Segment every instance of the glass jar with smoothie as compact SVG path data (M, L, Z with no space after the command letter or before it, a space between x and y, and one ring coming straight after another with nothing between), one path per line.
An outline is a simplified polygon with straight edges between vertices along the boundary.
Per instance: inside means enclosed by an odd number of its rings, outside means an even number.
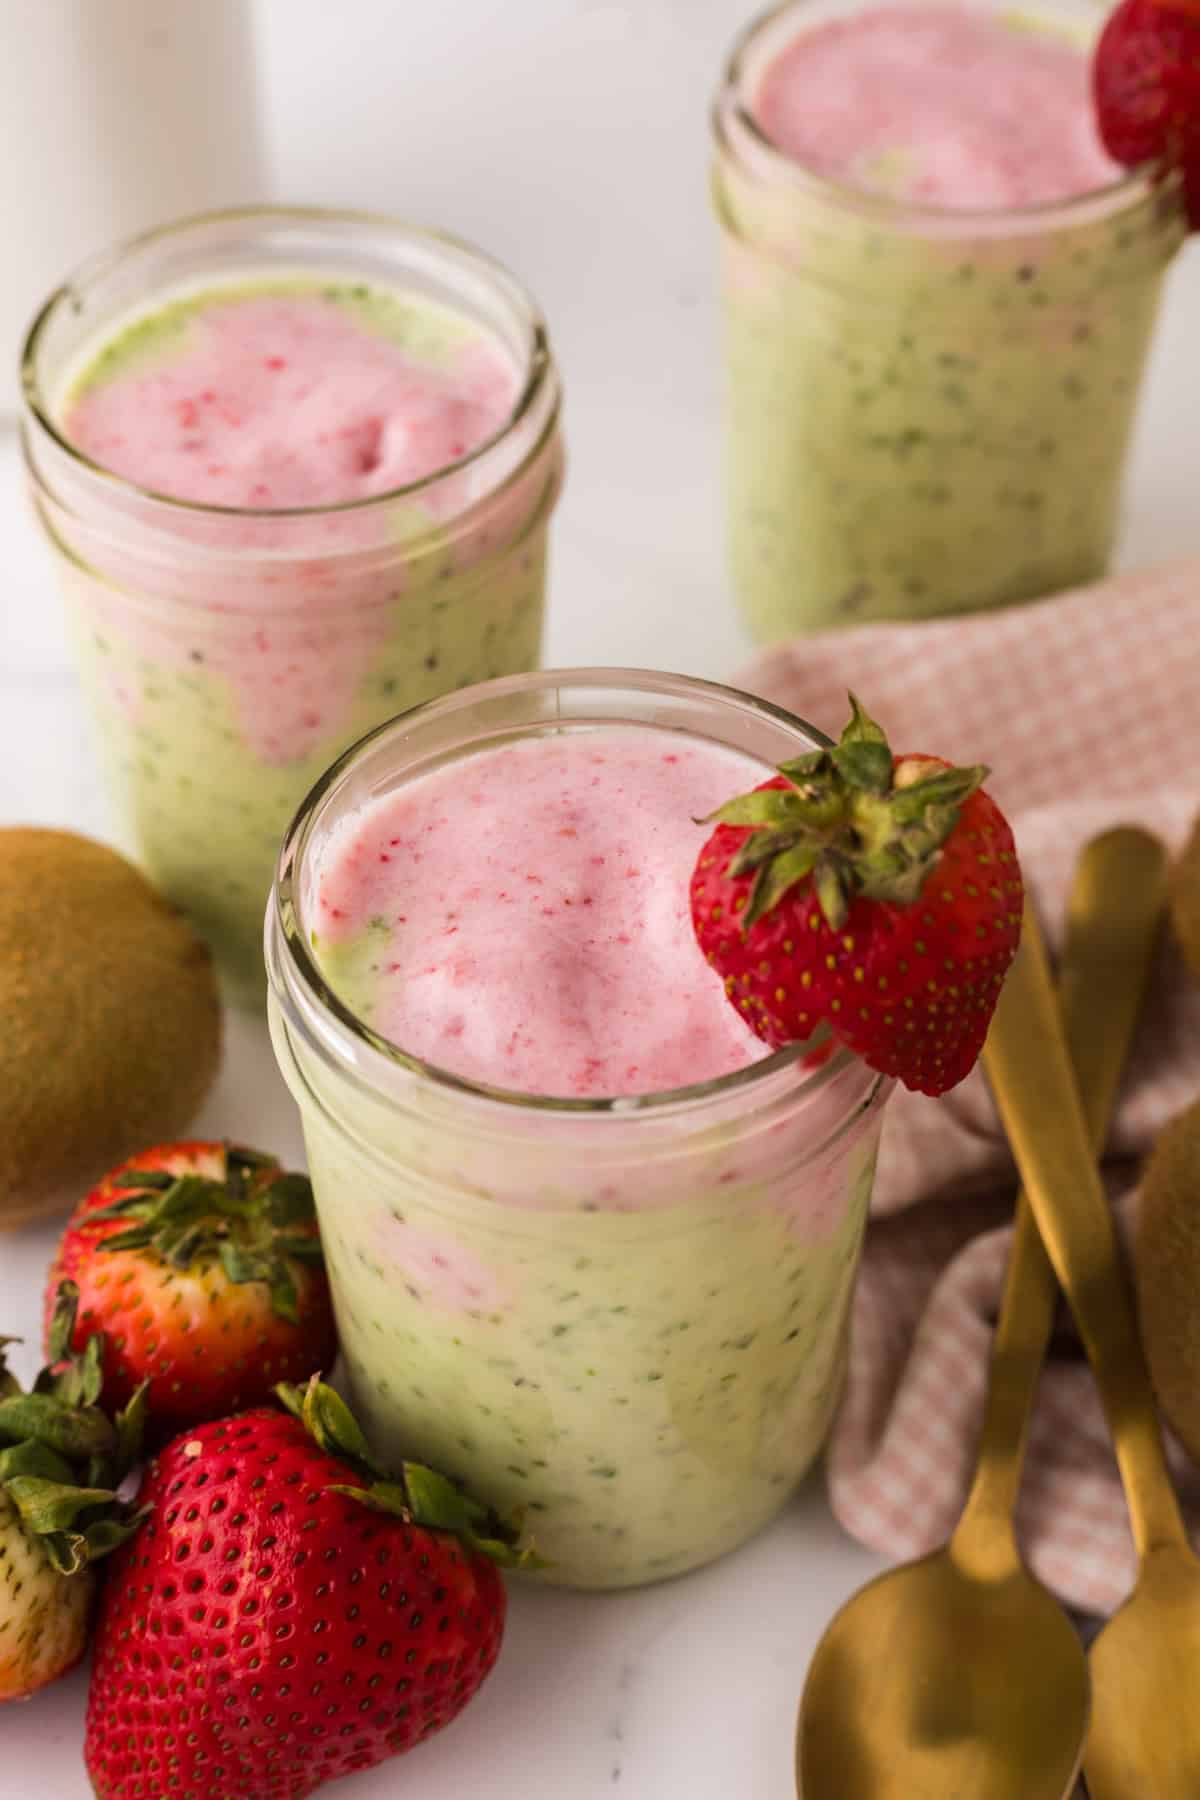
M80 666L129 840L150 876L210 940L235 998L262 998L261 920L281 837L302 796L339 751L381 721L430 696L539 663L547 528L560 484L559 383L541 316L518 282L484 255L444 237L375 217L315 211L253 210L195 218L150 234L85 267L49 300L25 348L23 443L32 496L65 584Z
M300 1107L354 1404L382 1454L430 1459L503 1508L522 1508L551 1582L610 1588L677 1574L735 1548L781 1509L822 1445L839 1392L849 1306L888 1083L843 1051L823 1059L795 1046L773 1054L750 1032L696 945L689 918L688 880L708 829L696 821L779 763L826 741L791 716L732 691L677 677L597 670L511 678L434 702L379 729L343 757L310 794L288 836L266 925L271 1027L279 1063Z
M748 623L758 639L882 618L920 617L1026 600L1102 574L1111 553L1129 436L1165 270L1186 233L1179 183L1148 170L1127 175L1105 156L1091 112L1088 45L1104 14L1087 0L1011 8L995 0L967 7L950 0L793 0L753 25L736 49L714 112L713 193L723 239L729 525L733 580Z

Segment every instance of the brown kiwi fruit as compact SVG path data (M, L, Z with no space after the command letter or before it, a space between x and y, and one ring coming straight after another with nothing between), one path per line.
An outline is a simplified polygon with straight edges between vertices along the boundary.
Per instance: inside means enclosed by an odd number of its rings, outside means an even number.
M1162 1412L1194 1459L1200 1462L1200 1102L1195 1103L1170 1123L1160 1135L1143 1173L1134 1238L1134 1262L1141 1333L1154 1387Z
M220 1003L210 953L189 925L129 862L108 847L66 831L7 827L0 836L0 1226L12 1225L73 1204L100 1175L135 1151L178 1136L187 1127L212 1085L220 1059Z
M1200 978L1200 817L1198 817L1188 840L1172 869L1170 896L1171 914L1175 933L1191 970Z

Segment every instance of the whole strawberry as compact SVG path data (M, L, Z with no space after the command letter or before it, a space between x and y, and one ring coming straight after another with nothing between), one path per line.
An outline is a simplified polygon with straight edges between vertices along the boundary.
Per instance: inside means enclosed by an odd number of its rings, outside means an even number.
M507 1596L494 1561L519 1561L510 1532L433 1472L406 1463L389 1479L374 1464L352 1416L336 1394L313 1379L306 1392L279 1390L290 1412L264 1408L178 1436L152 1463L142 1497L151 1516L114 1562L99 1615L87 1716L86 1761L99 1800L182 1800L185 1795L299 1800L327 1781L409 1749L451 1721L472 1697L496 1661L503 1632Z
M963 1079L979 1056L1002 982L1019 940L1024 890L1009 825L982 787L985 768L957 768L927 756L894 757L883 732L851 696L852 717L838 745L783 766L778 777L717 811L718 827L700 853L691 886L691 913L698 942L755 1033L775 1048L827 1032L873 1067L915 1089L937 1095Z
M1116 161L1130 167L1155 161L1182 169L1191 225L1200 230L1200 0L1122 0L1109 18L1097 43L1093 60L1093 89L1098 125L1104 146Z
M142 1517L116 1493L139 1455L144 1396L139 1394L127 1412L114 1418L101 1408L101 1344L93 1337L82 1356L66 1355L75 1320L75 1297L68 1286L60 1297L52 1329L51 1352L55 1367L44 1369L26 1394L6 1367L0 1338L0 1701L26 1697L69 1670L83 1656L94 1590L93 1566L135 1530Z
M284 1173L275 1159L218 1142L184 1142L145 1150L109 1174L77 1207L60 1242L47 1291L47 1312L60 1279L73 1279L81 1296L75 1342L98 1330L105 1332L105 1392L118 1405L146 1381L150 1422L157 1442L178 1428L263 1402L280 1379L302 1379L333 1364L336 1336L310 1185L305 1176Z

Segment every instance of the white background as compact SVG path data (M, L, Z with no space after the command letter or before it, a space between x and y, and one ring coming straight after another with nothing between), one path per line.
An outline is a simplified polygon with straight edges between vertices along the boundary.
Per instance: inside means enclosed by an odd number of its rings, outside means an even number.
M278 199L381 208L466 235L510 264L542 300L566 380L570 475L555 531L548 661L623 662L727 677L748 650L727 598L720 549L713 242L705 196L706 103L726 45L747 14L738 0L258 0L264 103ZM789 1800L794 1710L808 1656L833 1608L879 1564L840 1536L813 1485L776 1527L726 1564L663 1588L612 1598L516 1591L502 1664L462 1721L411 1758L340 1784L345 1800L408 1795L424 1800L676 1800ZM15 448L0 430L0 822L62 823L105 836L109 828L45 562L19 502ZM1132 565L1200 548L1195 476L1200 453L1200 253L1191 245L1173 276L1133 458L1121 562ZM79 1754L83 1680L77 1676L2 1717L0 1800L88 1800ZM201 1124L297 1155L297 1132L259 1027L235 1021L226 1071ZM0 1239L0 1328L36 1340L38 1297L53 1232L31 1230ZM0 28L13 30L19 0L0 0Z

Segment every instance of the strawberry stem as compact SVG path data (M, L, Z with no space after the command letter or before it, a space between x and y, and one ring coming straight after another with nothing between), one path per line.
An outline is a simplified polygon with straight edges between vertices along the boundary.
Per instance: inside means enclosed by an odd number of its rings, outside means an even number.
M147 1516L119 1499L118 1489L140 1458L146 1387L139 1389L126 1409L112 1418L100 1407L104 1338L95 1333L78 1355L68 1351L77 1319L78 1290L72 1282L61 1283L49 1332L51 1363L39 1373L31 1393L24 1393L5 1365L2 1347L12 1339L0 1340L0 1487L15 1509L26 1533L39 1540L50 1563L63 1574L75 1574L125 1541Z
M910 906L916 899L959 818L963 803L981 786L989 771L982 765L957 768L930 759L908 758L897 764L883 730L850 693L851 717L838 744L778 766L783 783L735 798L703 821L751 828L728 865L730 876L755 875L742 919L744 932L767 914L801 881L810 877L818 905L831 929L840 930L856 897Z
M330 1489L374 1510L390 1514L416 1526L451 1534L501 1566L532 1568L545 1566L530 1547L520 1548L521 1521L503 1519L444 1476L420 1464L406 1461L390 1474L373 1458L366 1440L349 1407L334 1390L314 1375L303 1390L291 1384L279 1384L275 1391L286 1409L301 1421L322 1450L360 1470L367 1485L333 1484Z
M126 1169L113 1179L122 1196L87 1214L87 1224L128 1221L127 1228L109 1235L96 1247L106 1253L150 1249L172 1267L182 1269L216 1256L229 1282L236 1284L260 1282L267 1286L275 1315L296 1324L299 1300L293 1262L321 1265L323 1257L315 1226L315 1208L311 1184L304 1175L283 1172L275 1159L237 1146L225 1147L225 1171L221 1179L190 1173L176 1175L164 1170Z

